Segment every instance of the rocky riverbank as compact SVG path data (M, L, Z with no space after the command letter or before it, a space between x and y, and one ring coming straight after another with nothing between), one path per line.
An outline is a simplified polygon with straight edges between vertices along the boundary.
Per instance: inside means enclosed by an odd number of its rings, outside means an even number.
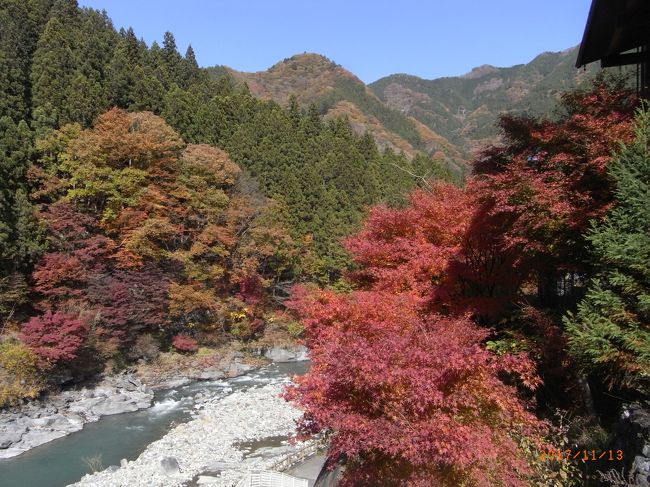
M208 380L217 380L239 376L271 362L278 363L304 361L308 359L306 347L299 345L283 345L249 350L245 353L240 350L233 350L228 348L215 350L210 355L196 356L180 356L176 354L171 355L171 361L168 356L155 363L138 367L135 373L138 378L155 390L175 388L193 381Z
M155 390L175 388L196 380L217 380L239 376L273 361L282 362L302 360L306 359L306 348L298 346L286 347L276 347L256 351L258 356L231 350L214 350L208 356L182 356L172 353L155 364L142 364L128 373L105 377L99 383L52 394L18 407L0 412L0 459L13 457L35 447L82 429L84 424L96 421L102 416L134 411L151 406Z
M135 376L154 390L161 390L174 388L194 381L209 380L217 380L239 376L269 363L266 359L238 351L226 350L215 350L210 355L198 356L193 355L183 356L176 354L167 354L155 363L143 364L136 368L134 372Z
M0 459L18 455L32 448L82 429L84 424L96 421L102 416L134 411L150 406L154 395L153 391L132 375L120 375L105 378L95 386L66 391L48 396L40 400L33 401L23 406L0 413Z
M136 460L129 462L124 460L119 467L113 466L101 472L83 477L74 487L91 486L95 487L182 486L193 480L200 480L201 484L234 485L251 469L261 469L272 468L284 459L310 447L304 443L293 445L284 444L275 455L248 455L242 443L268 438L287 437L295 431L295 422L302 413L279 397L286 380L281 382L236 392L224 398L209 398L200 404L193 420L177 426L161 439L151 444Z

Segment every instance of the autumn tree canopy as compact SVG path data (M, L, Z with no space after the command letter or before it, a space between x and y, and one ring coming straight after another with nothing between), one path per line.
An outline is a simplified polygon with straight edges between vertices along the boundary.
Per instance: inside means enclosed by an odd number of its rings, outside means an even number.
M173 335L190 337L203 333L227 333L234 324L241 328L240 320L231 317L245 306L252 322L265 306L264 292L287 265L294 247L291 237L273 220L274 205L258 193L240 190L241 171L222 150L206 145L186 145L162 119L150 113L131 113L115 108L99 117L92 128L84 130L72 124L39 141L42 162L32 169L31 177L41 185L38 193L40 213L48 228L49 251L42 256L32 275L40 299L36 306L46 314L32 319L23 329L24 341L51 363L72 360L78 347L97 347L104 357L118 352L144 332L152 332L168 338ZM47 338L46 333L57 333L55 323L65 324L58 333L65 329L84 330L65 339ZM255 299L246 290L260 289Z
M311 351L312 368L286 395L307 411L300 430L307 435L324 430L331 433L330 458L347 458L346 481L350 485L373 485L373 479L380 478L398 485L463 485L490 485L495 478L506 485L524 485L528 465L517 444L525 438L538 438L544 428L519 398L515 386L502 380L504 376L516 378L521 387L533 389L540 385L533 364L525 354L494 355L481 345L491 333L473 323L468 299L461 299L460 288L449 281L450 265L460 260L474 264L469 273L477 279L486 279L482 273L487 263L463 259L464 243L478 202L467 190L443 183L433 185L431 191L418 191L411 195L411 204L405 209L374 208L360 233L347 239L346 245L359 269L350 276L358 289L346 295L306 288L295 288L290 306L306 325L307 343Z
M586 235L593 219L601 219L612 205L615 190L607 169L612 151L620 141L630 141L635 97L630 92L597 80L593 88L564 96L564 113L555 120L504 117L504 144L487 149L476 163L476 175L462 188L439 182L412 193L406 208L373 207L361 230L344 241L356 268L349 275L352 291L345 293L296 287L290 306L305 325L313 366L286 394L307 412L300 431L308 436L324 430L331 441L330 460L346 462L344 485L371 485L378 477L392 485L532 485L539 474L524 445L539 444L547 426L528 409L529 391L543 386L540 375L554 382L550 386L567 393L575 376L566 349L567 341L557 316L565 309L559 302L558 280L570 272L584 280L592 271ZM590 336L577 331L573 340L596 340L593 320ZM593 302L581 305L582 329Z

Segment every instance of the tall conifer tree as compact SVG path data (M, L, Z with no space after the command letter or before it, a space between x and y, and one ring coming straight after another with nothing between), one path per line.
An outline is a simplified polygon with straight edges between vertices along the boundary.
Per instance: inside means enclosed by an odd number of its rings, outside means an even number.
M638 112L636 120L636 137L633 142L624 146L616 156L610 166L610 173L616 185L616 206L603 222L594 227L589 239L592 245L595 262L600 271L575 315L570 315L565 319L570 339L570 349L585 369L608 379L610 386L626 386L650 391L650 163L650 111Z

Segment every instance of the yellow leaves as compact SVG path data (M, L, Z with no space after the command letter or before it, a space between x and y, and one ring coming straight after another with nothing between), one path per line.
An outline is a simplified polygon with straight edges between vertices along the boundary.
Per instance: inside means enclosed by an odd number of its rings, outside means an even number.
M226 273L226 269L223 267L215 264L207 267L207 271L208 279L215 280L223 278Z
M77 139L82 131L80 124L69 124L56 131L52 132L45 137L37 140L35 144L36 149L41 153L40 163L47 167L57 161L62 156L66 154L67 149L71 142Z
M179 162L179 175L177 179L178 188L174 194L178 197L188 201L191 206L198 209L213 221L223 219L223 213L231 204L229 192L233 189L241 171L238 166L233 163L224 152L219 149L206 145L190 145L184 151Z
M170 314L173 316L182 316L197 312L210 312L215 313L219 311L221 307L220 301L211 289L201 289L195 286L185 284L171 283L169 290L170 308Z
M37 396L42 388L44 382L43 377L38 368L36 356L28 347L19 342L5 342L0 344L0 407L9 404L15 404L19 402L24 398L33 398Z
M233 311L229 313L229 316L231 320L235 321L239 321L247 317L247 310L244 308L243 310Z
M177 233L177 229L167 219L161 218L151 218L146 220L139 226L131 231L122 242L122 247L127 251L141 258L150 259L156 262L168 254L167 250L162 245L173 237Z
M221 187L234 185L241 172L240 168L234 163L233 163L225 152L217 148L203 144L196 145L188 145L181 155L181 173L186 179L199 180L212 187ZM198 178L192 178L192 176L198 176Z
M193 260L190 253L183 251L177 251L172 254L171 257L176 260L183 263L185 276L190 279L199 282L212 281L216 281L223 278L226 273L225 267L216 263L208 264L199 260Z
M288 333L292 338L296 339L301 338L305 330L304 326L298 321L292 320L285 324L285 326Z

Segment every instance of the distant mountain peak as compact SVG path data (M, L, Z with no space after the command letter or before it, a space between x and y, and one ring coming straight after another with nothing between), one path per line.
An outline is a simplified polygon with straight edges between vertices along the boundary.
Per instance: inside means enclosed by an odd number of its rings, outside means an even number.
M573 47L560 52L546 52L538 55L528 63L507 67L497 67L487 64L475 68L465 75L427 80L413 76L391 75L371 83L369 87L386 105L407 116L413 117L447 140L471 153L499 140L498 119L501 114L505 113L547 116L557 103L562 93L586 82L594 75L598 68L591 65L585 72L575 69L574 62L578 47Z
M323 69L330 69L341 68L338 65L325 56L317 53L313 53L303 52L305 53L296 54L277 63L268 70L271 71L281 69L285 66L289 65L298 66L296 65L317 67Z
M308 103L313 101L321 94L331 89L337 79L346 79L363 86L362 81L353 74L321 54L304 52L304 53L294 55L276 63L268 70L251 73L241 72L227 68L228 72L240 81L245 81L254 95L264 98L273 99L285 105L291 95L296 95L300 103Z
M487 64L485 64L474 68L469 72L461 76L462 78L469 79L473 79L480 78L486 76L490 74L498 73L499 69L497 67Z
M250 73L233 70L229 68L215 71L215 76L225 71L231 74L235 80L247 83L251 93L255 96L266 99L271 99L286 106L292 94L303 107L313 102L326 118L342 116L347 117L354 131L362 135L366 131L371 133L381 149L390 148L411 157L420 152L445 154L448 164L459 172L464 171L464 156L462 151L427 127L413 119L385 105L357 76L321 54L304 52L281 60L267 70Z

